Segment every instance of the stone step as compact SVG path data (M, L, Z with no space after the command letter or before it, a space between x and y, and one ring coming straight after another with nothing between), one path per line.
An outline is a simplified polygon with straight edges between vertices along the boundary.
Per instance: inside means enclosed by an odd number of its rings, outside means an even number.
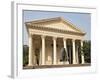
M37 69L50 68L54 68L67 67L78 67L91 66L91 64L89 63L85 63L87 64L70 64L58 65L41 65L37 66L39 65L33 66L26 66L22 68L24 69Z

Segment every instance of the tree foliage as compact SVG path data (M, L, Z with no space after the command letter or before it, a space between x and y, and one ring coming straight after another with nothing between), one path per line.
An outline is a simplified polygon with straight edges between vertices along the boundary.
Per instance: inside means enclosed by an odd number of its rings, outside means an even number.
M88 41L84 41L83 44L82 51L83 51L82 55L84 55L85 61L87 63L91 63L91 41L89 39Z
M27 45L23 45L23 66L27 65L28 63L28 59L29 47Z

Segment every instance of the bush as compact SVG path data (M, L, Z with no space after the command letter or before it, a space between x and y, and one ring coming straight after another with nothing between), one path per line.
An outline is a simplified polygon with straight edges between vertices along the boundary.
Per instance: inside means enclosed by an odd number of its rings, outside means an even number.
M23 45L23 66L26 66L28 64L28 60L29 48L27 45Z
M91 63L91 41L90 40L88 41L84 41L83 44L83 52L86 64L87 63Z

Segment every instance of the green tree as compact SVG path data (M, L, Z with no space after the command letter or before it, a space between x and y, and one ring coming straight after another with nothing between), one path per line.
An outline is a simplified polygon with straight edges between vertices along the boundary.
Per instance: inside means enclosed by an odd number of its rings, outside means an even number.
M88 41L84 41L83 43L83 47L81 48L82 52L81 50L81 55L84 55L85 61L87 63L91 63L91 41L89 39Z
M29 47L27 45L23 45L23 66L27 65L28 63L28 59Z

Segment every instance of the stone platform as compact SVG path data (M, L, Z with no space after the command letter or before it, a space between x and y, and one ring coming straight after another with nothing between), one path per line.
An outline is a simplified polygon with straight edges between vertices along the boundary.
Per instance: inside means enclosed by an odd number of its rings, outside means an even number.
M70 64L58 65L42 65L30 66L24 66L23 69L38 69L51 68L57 68L70 67L80 67L91 66L91 64L89 63L85 63L87 64Z

